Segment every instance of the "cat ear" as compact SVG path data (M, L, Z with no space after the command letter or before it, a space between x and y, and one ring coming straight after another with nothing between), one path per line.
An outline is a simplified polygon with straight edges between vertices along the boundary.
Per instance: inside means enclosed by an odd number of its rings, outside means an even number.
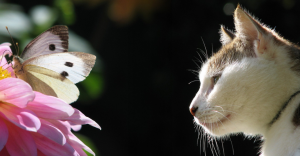
M229 43L235 38L235 34L231 31L227 29L222 25L221 26L220 32L219 32L221 36L220 40L223 46L224 45L225 45Z
M244 41L249 43L245 43L247 44L251 44L249 45L254 46L254 50L257 57L261 56L265 54L274 56L272 55L274 54L270 54L267 49L270 47L270 40L271 42L273 36L272 35L269 31L267 27L263 26L261 23L256 20L246 12L238 5L234 13L234 18L236 30L236 35Z

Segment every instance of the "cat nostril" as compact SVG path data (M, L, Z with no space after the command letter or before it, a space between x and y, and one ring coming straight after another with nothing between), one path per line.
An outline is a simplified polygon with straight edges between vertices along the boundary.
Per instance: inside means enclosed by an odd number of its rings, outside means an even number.
M194 116L195 116L195 112L197 111L198 107L193 107L190 109L190 113Z

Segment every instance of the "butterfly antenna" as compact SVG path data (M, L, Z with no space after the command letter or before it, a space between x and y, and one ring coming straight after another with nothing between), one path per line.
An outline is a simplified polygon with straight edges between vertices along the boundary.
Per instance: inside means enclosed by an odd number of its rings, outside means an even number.
M19 49L18 42L16 42L17 50L17 56L19 56Z
M15 48L16 51L17 49L16 45L9 31L7 25L6 28L12 40L13 44ZM20 51L17 51L17 56L19 52Z

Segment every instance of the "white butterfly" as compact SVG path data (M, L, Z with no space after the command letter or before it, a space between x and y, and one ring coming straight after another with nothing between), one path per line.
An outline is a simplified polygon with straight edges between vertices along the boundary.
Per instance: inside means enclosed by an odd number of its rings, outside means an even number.
M23 52L20 57L18 56L13 56L13 65L15 76L27 82L32 86L33 90L49 95L57 97L64 100L68 103L71 103L77 100L79 95L79 91L75 84L85 79L86 75L87 77L95 63L96 56L87 53L79 52L68 52L68 30L67 26L53 26L53 27L44 32L30 42L25 48Z

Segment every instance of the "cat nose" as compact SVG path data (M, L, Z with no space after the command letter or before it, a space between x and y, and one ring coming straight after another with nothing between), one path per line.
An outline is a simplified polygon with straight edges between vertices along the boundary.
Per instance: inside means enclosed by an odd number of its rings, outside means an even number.
M198 107L194 107L194 106L190 108L190 112L194 117L195 115L196 110L197 112Z

